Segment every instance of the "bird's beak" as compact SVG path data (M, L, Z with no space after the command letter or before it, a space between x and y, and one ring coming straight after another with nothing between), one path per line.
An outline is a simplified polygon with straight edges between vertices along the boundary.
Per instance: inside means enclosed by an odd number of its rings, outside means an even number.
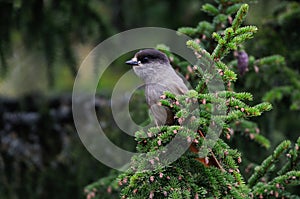
M139 64L136 58L134 58L132 59L125 62L125 63L129 65L139 65Z

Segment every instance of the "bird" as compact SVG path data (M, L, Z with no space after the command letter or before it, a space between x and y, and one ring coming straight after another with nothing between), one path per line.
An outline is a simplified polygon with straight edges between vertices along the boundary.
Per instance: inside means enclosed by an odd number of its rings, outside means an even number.
M133 58L125 62L127 64L132 66L135 74L143 80L145 84L145 93L146 101L154 117L155 122L157 126L166 125L172 125L176 123L174 116L174 114L169 107L159 105L160 100L165 91L168 91L176 95L183 95L187 93L189 89L185 84L183 80L176 72L171 65L169 60L167 56L162 52L158 50L154 49L144 49L139 51L135 54ZM195 158L205 166L215 166L223 170L222 166L220 164L213 153L211 151L211 156L204 158ZM188 149L193 153L197 154L199 151L197 147L192 143ZM203 133L199 130L199 135L205 139Z
M145 49L137 52L131 60L126 61L126 64L132 65L134 70L135 74L143 80L145 84L145 93L146 101L154 117L155 122L157 126L166 125L171 125L175 123L174 114L169 108L164 106L160 106L159 103L161 97L164 93L164 91L168 91L176 95L182 95L186 93L188 89L183 80L176 72L171 65L169 60L167 56L162 52L158 50L154 49Z

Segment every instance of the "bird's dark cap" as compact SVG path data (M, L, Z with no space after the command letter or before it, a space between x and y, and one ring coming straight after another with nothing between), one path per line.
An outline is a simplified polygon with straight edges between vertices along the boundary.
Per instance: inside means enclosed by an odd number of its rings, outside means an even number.
M164 64L165 63L169 63L169 60L167 56L162 52L158 50L154 49L145 49L136 53L133 59L126 62L126 64L133 65L139 65L139 63L146 64L144 63L157 62Z

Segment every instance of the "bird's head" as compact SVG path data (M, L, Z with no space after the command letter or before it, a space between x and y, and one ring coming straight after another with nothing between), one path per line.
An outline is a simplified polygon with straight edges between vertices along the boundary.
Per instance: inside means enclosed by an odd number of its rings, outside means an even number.
M157 76L165 71L172 69L168 58L165 54L158 50L154 49L145 49L136 53L134 57L130 60L126 61L126 64L131 65L132 65L135 72L140 77L145 80L150 79L156 79Z

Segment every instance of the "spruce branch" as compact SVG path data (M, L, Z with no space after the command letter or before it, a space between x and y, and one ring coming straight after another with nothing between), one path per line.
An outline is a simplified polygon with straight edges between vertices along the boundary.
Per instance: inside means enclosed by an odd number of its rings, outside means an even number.
M294 148L290 149L290 150L287 154L287 161L285 165L277 172L279 174L277 175L282 175L288 172L289 171L300 169L300 152L299 148L300 144L300 136L297 140L296 144L295 144Z
M286 198L300 198L299 196L293 195L287 191L286 192L286 187L288 186L292 186L299 185L300 183L300 171L291 171L283 175L281 175L275 178L271 181L266 184L262 183L258 183L254 188L253 186L253 194L254 192L256 196L263 196L281 198L279 197Z
M216 156L212 150L212 149L209 148L209 152L212 157L213 160L212 160L216 165L222 172L225 172L225 170L220 163L216 157ZM204 135L201 131L202 130L198 130L198 131L200 135L200 137L202 137L206 142L206 139Z
M291 143L290 141L284 141L274 150L273 154L264 160L261 165L256 167L254 172L248 181L249 186L252 187L265 175L278 159L280 156L282 154L290 147Z
M248 4L243 4L239 9L237 13L235 18L234 19L232 23L232 28L234 32L241 26L248 12L249 7Z
M234 4L226 8L226 9L225 13L229 15L230 15L237 12L241 6L243 4L238 3L236 4Z
M232 23L232 26L224 30L223 36L222 36L218 33L213 33L213 37L218 43L212 54L212 58L217 61L221 60L224 56L228 54L230 50L235 50L239 44L240 44L249 39L253 37L253 34L257 32L257 28L254 26L248 26L240 28L245 17L246 17L248 10L248 6L247 4L243 4L240 8L235 17Z
M206 3L206 4L203 5L202 8L203 11L208 13L212 15L213 16L218 15L219 14L219 10L214 6L211 4Z

